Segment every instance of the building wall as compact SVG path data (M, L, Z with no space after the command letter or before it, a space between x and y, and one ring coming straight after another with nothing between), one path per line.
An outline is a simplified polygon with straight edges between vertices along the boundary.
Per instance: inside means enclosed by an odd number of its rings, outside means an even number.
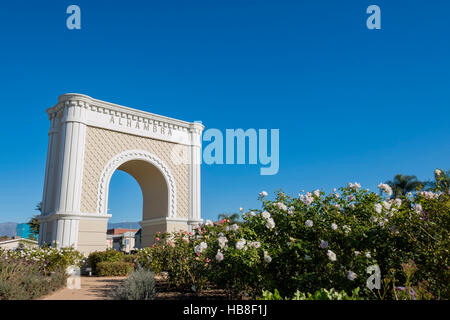
M107 246L106 229L107 231L107 220L92 220L84 219L79 221L79 229L77 249L81 252L87 254L93 251L100 250L104 250Z

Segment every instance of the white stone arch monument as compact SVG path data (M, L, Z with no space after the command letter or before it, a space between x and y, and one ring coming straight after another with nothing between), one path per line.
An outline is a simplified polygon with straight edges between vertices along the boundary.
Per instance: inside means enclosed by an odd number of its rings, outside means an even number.
M156 232L188 230L201 222L200 181L201 135L204 128L202 124L182 121L94 99L88 96L79 94L63 94L56 105L46 110L50 120L49 140L40 225L39 244L56 242L58 247L72 246L86 254L92 251L105 249L107 222L111 215L108 211L108 193L110 179L116 170L125 171L135 178L140 185L143 197L142 246L150 245Z

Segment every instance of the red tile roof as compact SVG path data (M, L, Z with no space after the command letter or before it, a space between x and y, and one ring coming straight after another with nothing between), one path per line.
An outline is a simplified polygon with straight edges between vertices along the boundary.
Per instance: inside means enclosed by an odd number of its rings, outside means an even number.
M107 230L107 234L113 235L117 235L122 234L129 231L136 232L139 230L137 229L131 229L119 228L115 228L113 229L109 229Z

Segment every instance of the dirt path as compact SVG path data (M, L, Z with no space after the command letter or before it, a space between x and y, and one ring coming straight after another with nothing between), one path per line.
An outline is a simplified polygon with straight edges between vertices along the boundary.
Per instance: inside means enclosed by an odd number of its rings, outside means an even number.
M107 300L111 299L111 291L118 285L128 277L94 277L82 276L80 289L70 289L65 287L49 295L40 298L40 300ZM226 296L223 290L213 289L202 291L200 295L190 291L180 291L175 289L171 289L167 281L163 279L160 275L155 275L156 285L156 300L190 300L205 299L210 300L225 299Z
M66 287L55 292L40 299L43 300L109 300L111 295L111 290L112 290L123 281L127 277L92 277L82 276L80 289L70 289Z

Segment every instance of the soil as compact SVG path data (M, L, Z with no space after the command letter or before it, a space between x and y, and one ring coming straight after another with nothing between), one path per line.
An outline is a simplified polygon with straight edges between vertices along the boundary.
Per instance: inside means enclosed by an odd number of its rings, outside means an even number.
M207 289L203 290L199 293L191 291L182 291L170 288L168 281L163 279L160 275L155 275L156 285L156 300L222 300L227 298L226 294L223 290L217 289Z
M42 300L111 300L111 291L117 286L121 284L126 277L97 277L81 276L81 282L80 289L70 289L65 287L51 294L40 299Z
M80 289L70 289L65 287L39 299L41 300L110 300L112 291L126 279L126 277L111 277L81 276L81 282ZM199 293L197 293L190 291L181 291L170 288L168 281L159 275L155 275L156 285L156 300L219 300L226 299L226 295L223 290L215 289L206 289Z

